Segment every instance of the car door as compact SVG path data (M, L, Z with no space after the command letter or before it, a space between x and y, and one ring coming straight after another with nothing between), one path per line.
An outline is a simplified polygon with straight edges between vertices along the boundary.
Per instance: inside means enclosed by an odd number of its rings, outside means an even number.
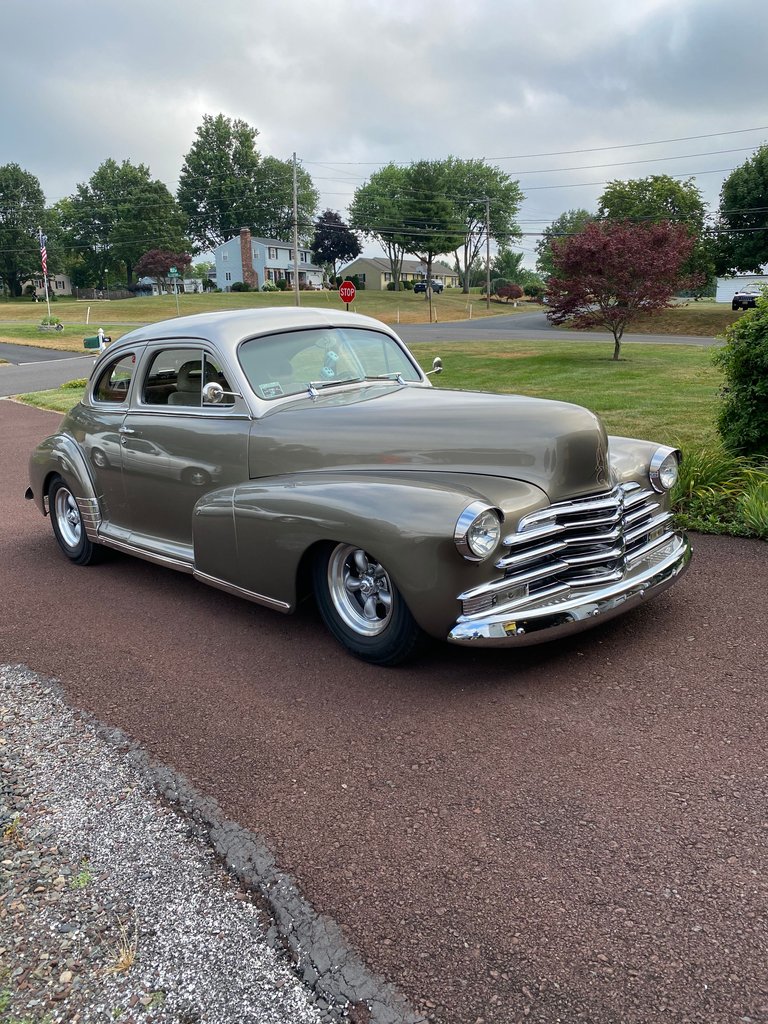
M130 509L131 543L177 559L192 560L192 523L195 503L206 493L247 479L247 457L250 414L243 398L226 395L222 404L203 404L202 381L216 380L230 393L226 368L213 348L192 342L165 342L148 346L136 381L134 401L122 425L122 469L126 500Z
M138 353L133 351L115 357L106 362L89 391L86 400L72 412L72 416L94 479L96 493L99 497L102 517L106 528L113 536L127 531L129 527L129 514L122 473L121 431L128 410Z

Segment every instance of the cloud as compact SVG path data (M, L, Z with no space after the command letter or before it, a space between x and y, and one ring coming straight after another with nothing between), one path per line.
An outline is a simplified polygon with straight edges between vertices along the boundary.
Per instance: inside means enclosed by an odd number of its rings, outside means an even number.
M768 32L768 8L754 6L736 32L718 0L547 1L519 6L496 0L382 5L378 0L312 5L294 0L233 0L221 5L136 0L130 6L74 0L65 8L46 0L34 6L12 0L3 9L6 48L0 72L4 108L0 162L17 162L38 176L49 200L69 194L108 157L142 162L172 188L204 112L240 117L258 128L261 151L286 159L295 150L322 190L321 205L343 210L355 187L383 162L446 156L501 158L500 166L519 177L527 197L520 217L541 225L574 206L595 207L603 181L655 173L701 173L698 184L713 205L727 168L739 165L768 132L593 153L531 156L677 138L759 126L765 121L763 56L758 45ZM671 156L677 159L648 165L618 162ZM706 156L712 150L741 147L745 152Z

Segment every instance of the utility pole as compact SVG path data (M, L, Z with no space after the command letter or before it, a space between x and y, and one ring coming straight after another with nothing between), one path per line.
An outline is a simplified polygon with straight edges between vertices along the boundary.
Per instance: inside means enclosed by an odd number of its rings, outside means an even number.
M490 201L487 197L485 201L486 207L486 221L485 225L486 235L486 301L487 309L490 310Z
M297 176L297 165L296 154L294 151L293 156L293 234L294 256L294 291L295 305L300 307L299 270L298 227L298 199Z

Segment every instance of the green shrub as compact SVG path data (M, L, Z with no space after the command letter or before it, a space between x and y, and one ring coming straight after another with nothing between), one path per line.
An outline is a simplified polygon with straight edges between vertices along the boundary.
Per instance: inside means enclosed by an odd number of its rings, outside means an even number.
M231 287L231 292L250 292L252 289L251 285L246 282L234 282Z
M274 292L278 290L277 285L271 280L266 280L263 284L261 288L262 292Z
M63 383L61 386L62 389L70 389L74 390L84 388L87 384L87 378L82 378L78 379L74 379Z
M749 455L768 456L768 294L764 291L754 309L749 310L726 329L726 345L714 354L714 362L723 369L725 379L717 424L719 432L726 445L735 451Z
M401 288L404 290L413 290L414 282L410 280L401 280Z
M286 291L288 288L288 282L286 278L282 278L277 280L276 284L278 291Z
M730 451L721 443L685 451L679 479L672 495L673 506L681 527L708 533L727 534L768 539L768 465L754 462Z

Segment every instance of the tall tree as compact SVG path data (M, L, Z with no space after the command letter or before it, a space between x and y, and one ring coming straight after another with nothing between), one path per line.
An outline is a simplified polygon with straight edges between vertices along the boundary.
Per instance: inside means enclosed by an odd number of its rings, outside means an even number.
M720 198L719 220L721 227L717 249L717 272L721 274L748 273L760 273L768 261L768 145L763 145L743 164L732 172L722 186Z
M506 247L521 234L516 219L523 196L518 182L500 169L479 159L466 160L450 157L444 163L444 173L447 198L453 203L455 223L462 233L462 240L455 253L460 269L463 292L469 293L470 272L473 262L486 245L487 236Z
M320 215L315 224L315 233L310 246L315 263L330 266L334 280L337 273L337 263L346 263L360 255L362 250L358 237L345 223L338 212L328 209Z
M114 159L106 159L86 183L78 184L74 195L58 205L58 210L71 250L80 254L87 275L100 287L104 287L106 275L125 276L127 284L132 282L135 263L144 252L153 247L181 249L187 247L184 216L171 193L161 181L152 179L148 167L125 160L118 164Z
M522 262L525 255L521 252L515 252L505 245L501 245L498 250L496 256L492 259L490 273L491 280L498 278L513 282L517 282L518 275L522 269Z
M271 239L288 240L292 237L293 223L293 164L291 160L283 161L271 156L262 159L259 176L258 215L249 225L255 234ZM313 237L313 222L320 196L313 184L310 174L298 164L296 173L297 185L298 228L300 241L305 244ZM242 226L249 222L244 221Z
M260 156L254 143L259 132L242 120L229 118L222 114L214 116L205 114L191 147L185 157L179 178L177 199L188 219L190 235L201 250L210 250L237 234L242 226L253 226L259 216L258 201L260 186Z
M357 188L349 208L351 227L376 240L382 247L390 263L390 271L395 290L399 291L405 248L396 231L402 224L406 177L405 169L394 164L389 164L373 174L365 184Z
M465 237L463 226L457 223L455 206L448 194L449 184L445 161L431 161L423 160L411 164L405 172L402 212L402 222L396 236L407 252L419 258L425 266L427 286L426 292L430 307L430 321L432 306L432 266L436 256L457 251Z
M37 230L44 223L45 199L38 179L15 163L0 166L0 283L13 296L20 296L22 283L32 275L41 274L40 251Z
M274 157L261 157L256 147L257 130L243 121L219 115L205 115L182 167L177 195L179 203L188 217L191 235L200 250L210 250L238 233L241 227L248 226L255 235L280 239L289 237L293 222L293 166L291 161L282 161ZM310 175L301 166L297 170L297 183L300 232L303 238L311 237L312 223L318 200Z
M589 223L595 219L595 215L582 208L577 208L566 211L553 220L543 231L537 246L537 270L546 277L550 276L553 272L553 264L551 247L554 240L568 237L579 232Z
M684 225L668 222L636 224L623 220L590 223L578 234L552 243L554 271L548 282L548 319L555 324L569 324L578 329L602 328L608 330L614 337L614 361L619 359L623 334L627 326L638 314L655 312L670 305L675 291L685 283L681 270L690 253L694 240Z

